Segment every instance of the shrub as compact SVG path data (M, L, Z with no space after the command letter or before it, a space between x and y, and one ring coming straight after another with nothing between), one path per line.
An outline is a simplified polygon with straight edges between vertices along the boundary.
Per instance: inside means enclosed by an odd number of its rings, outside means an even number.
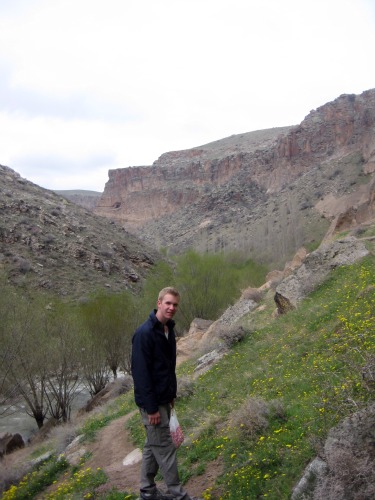
M186 376L181 376L183 377L179 377L177 383L178 387L177 391L177 395L179 398L183 398L188 397L193 395L195 390L195 382L190 377Z
M269 405L263 399L250 397L243 404L239 409L234 412L231 419L232 425L236 428L248 438L254 438L258 434L268 427L270 412Z
M18 261L18 267L20 272L24 274L25 274L30 271L32 267L30 262L27 260L23 258L19 258Z
M55 445L56 453L59 454L63 452L72 441L76 438L77 434L75 427L70 423L63 423L65 424L55 426L50 433L50 437L55 441Z
M232 425L248 438L252 439L268 427L270 420L274 418L285 421L286 419L286 413L281 401L279 400L266 401L261 398L250 397L244 402L240 408L233 413L231 419Z
M257 303L258 303L262 300L263 296L263 292L256 288L253 288L249 287L242 292L241 298L245 300L251 300Z
M47 235L46 233L44 240L45 244L50 244L54 242L55 238L53 234L49 233Z
M242 326L238 325L226 326L223 325L218 327L218 331L217 336L224 344L228 348L242 340L246 334L246 332Z

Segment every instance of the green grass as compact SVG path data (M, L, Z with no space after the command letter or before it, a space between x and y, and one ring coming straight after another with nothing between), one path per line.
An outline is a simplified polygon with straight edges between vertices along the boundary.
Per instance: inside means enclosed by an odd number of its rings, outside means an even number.
M261 312L254 322L259 326L217 364L196 379L194 396L177 401L177 411L187 439L179 451L179 466L181 479L185 482L194 475L204 474L212 461L220 461L224 471L213 488L206 488L204 499L288 499L294 486L308 463L322 447L328 430L349 414L367 405L375 396L365 385L362 376L363 368L375 355L375 261L371 256L356 264L336 269L322 286L307 298L298 309L271 321L272 300L266 299L267 310ZM271 415L267 427L250 438L232 424L233 418L248 398L260 398L267 402L277 401L284 410L282 415ZM144 437L137 414L128 425L136 442L141 447ZM179 375L193 375L194 364L190 361L179 368Z
M51 457L51 458L39 465L31 472L25 475L18 485L13 485L1 495L1 500L23 500L27 498L35 498L36 495L59 478L62 473L68 469L69 465L65 459L59 459L56 457Z
M88 441L94 441L97 433L101 429L106 426L112 421L135 410L136 407L133 399L129 393L119 397L110 405L106 409L105 413L101 413L87 419L80 430L79 433L84 435L84 439Z
M327 281L294 311L271 322L250 335L236 347L219 363L197 379L194 397L178 402L177 409L181 423L190 436L190 444L181 447L179 458L182 477L186 479L208 467L210 461L221 459L225 472L218 479L216 488L206 492L205 498L246 499L266 498L277 500L289 498L293 487L307 464L316 454L323 442L329 429L347 415L366 405L374 396L365 385L362 378L362 369L375 355L375 260L370 256L360 263L335 270ZM278 400L285 410L286 418L271 417L267 428L251 439L246 439L238 428L231 426L231 417L249 397L261 398L267 401ZM198 472L194 468L194 463L199 463Z

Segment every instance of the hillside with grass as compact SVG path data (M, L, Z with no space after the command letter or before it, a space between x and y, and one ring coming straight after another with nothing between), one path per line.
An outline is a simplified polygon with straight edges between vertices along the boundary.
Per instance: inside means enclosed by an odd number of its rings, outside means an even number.
M179 418L185 433L185 441L178 452L180 475L187 490L208 500L229 499L234 500L308 498L333 500L344 499L369 499L375 496L375 467L373 450L375 422L374 399L375 391L375 269L374 228L370 227L361 236L369 251L368 255L352 265L344 265L332 270L327 279L293 310L283 315L275 316L274 287L270 288L253 310L240 318L236 324L244 333L240 336L234 335L224 356L204 370L197 370L198 358L207 353L202 350L178 366L179 393L176 405ZM134 486L136 470L123 468L121 473L114 477L111 449L115 455L116 442L126 435L132 451L142 447L145 436L131 391L116 398L88 417L60 430L41 443L32 447L32 458L38 463L26 477L3 492L1 499L42 498L55 499L74 498L136 499L138 495ZM310 481L308 488L292 496L306 468L317 457L326 464L324 474ZM68 453L58 456L74 437L79 441L80 459L74 462L67 460ZM116 438L99 446L101 433L117 423ZM355 416L359 419L363 442L356 434ZM26 450L22 450L22 464L31 463ZM101 454L105 455L107 462L96 468ZM12 457L13 472L22 465ZM336 445L327 447L330 435ZM8 472L3 462L3 476ZM129 450L123 449L123 459Z

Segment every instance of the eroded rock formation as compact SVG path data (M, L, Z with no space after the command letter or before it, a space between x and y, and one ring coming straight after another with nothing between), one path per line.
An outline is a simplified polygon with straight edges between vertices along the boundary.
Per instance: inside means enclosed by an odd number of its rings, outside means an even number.
M176 252L192 246L198 250L209 251L241 249L250 254L265 250L265 260L275 259L275 246L285 258L289 257L314 234L316 238L323 237L330 224L335 221L333 228L343 227L342 214L347 213L344 224L352 224L374 216L374 193L371 182L375 169L375 90L370 90L358 95L343 95L311 112L298 126L278 128L236 135L193 149L165 153L151 166L123 168L109 171L109 179L95 212L121 223L127 229L136 233L145 241L158 247L165 246ZM309 226L315 227L309 234Z

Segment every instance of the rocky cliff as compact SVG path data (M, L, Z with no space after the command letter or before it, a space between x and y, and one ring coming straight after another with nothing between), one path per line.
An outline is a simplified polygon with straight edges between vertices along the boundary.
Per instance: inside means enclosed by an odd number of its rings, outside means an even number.
M192 246L199 251L220 251L237 250L276 264L285 261L302 245L315 246L321 241L332 222L343 218L340 228L374 216L374 190L371 182L375 169L375 90L369 90L359 95L343 95L311 112L298 126L271 129L237 135L189 150L164 153L152 166L126 168L109 171L109 179L95 212L118 222L150 244L176 253ZM354 207L348 218L342 216Z

